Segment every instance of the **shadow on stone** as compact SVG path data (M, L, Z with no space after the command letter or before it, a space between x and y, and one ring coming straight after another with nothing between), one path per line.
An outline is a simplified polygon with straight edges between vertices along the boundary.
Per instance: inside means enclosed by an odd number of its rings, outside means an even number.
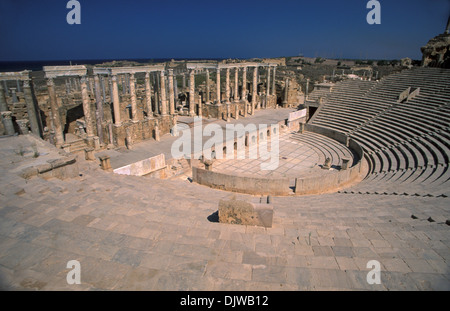
M219 221L219 216L218 211L217 211L213 213L207 217L207 220L211 222L218 223Z

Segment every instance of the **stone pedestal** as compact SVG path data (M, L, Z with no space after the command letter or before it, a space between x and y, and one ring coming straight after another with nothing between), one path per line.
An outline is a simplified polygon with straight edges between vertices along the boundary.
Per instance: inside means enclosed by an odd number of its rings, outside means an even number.
M299 133L303 134L305 129L305 123L300 122L299 124L299 128L298 133Z
M64 144L61 146L63 150L67 153L70 153L70 146L72 145L68 144Z
M331 160L330 158L326 158L325 162L322 166L322 169L328 170L331 169Z
M248 202L241 200L232 199L230 200L219 200L219 222L223 223L256 226L260 226L268 228L272 228L273 216L273 204Z
M350 159L346 158L342 158L342 161L341 170L346 170L350 167L349 166Z
M160 133L159 126L156 125L154 128L153 132L154 131L153 135L154 133L154 138L156 141L160 141Z
M203 162L204 166L205 164L205 169L208 171L212 171L213 169L213 162L215 161L206 159Z
M94 149L92 148L86 148L84 149L85 153L85 159L88 161L93 161L95 160Z
M14 135L15 133L14 126L12 120L12 112L8 111L2 111L1 114L2 123L3 123L5 129L6 135Z
M108 156L101 156L100 158L99 156L100 164L102 169L108 171L112 171L112 168L110 162L110 157Z
M94 148L95 150L99 150L101 147L100 138L98 136L94 136L93 139L94 144Z
M28 127L29 121L25 119L19 119L21 120L16 120L17 125L18 124L20 132L20 134L25 135L29 133L29 129Z

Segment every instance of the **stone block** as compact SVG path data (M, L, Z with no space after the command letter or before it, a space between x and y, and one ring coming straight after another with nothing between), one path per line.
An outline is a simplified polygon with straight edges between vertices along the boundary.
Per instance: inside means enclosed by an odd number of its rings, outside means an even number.
M219 200L219 222L221 223L238 224L254 226L272 227L273 215L273 204L257 203L248 202L241 200L230 199L232 200Z

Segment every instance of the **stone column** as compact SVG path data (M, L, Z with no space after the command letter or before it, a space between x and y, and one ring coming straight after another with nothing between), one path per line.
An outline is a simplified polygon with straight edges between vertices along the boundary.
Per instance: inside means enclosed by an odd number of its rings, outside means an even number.
M242 100L247 101L246 95L247 89L247 67L244 67L243 70L242 78L243 78L242 90L241 97Z
M198 116L201 117L202 117L202 101L200 97L199 96L199 101L198 112Z
M226 77L225 94L225 102L228 103L229 103L230 99L230 68L226 68Z
M283 103L284 107L287 107L288 103L288 90L289 82L288 78L286 78L285 83L284 96Z
M103 122L103 101L101 95L101 91L100 80L98 75L95 75L94 78L95 89L96 107L96 114L95 112L96 117L97 131L97 135L99 139L99 143L103 145L103 130L102 126Z
M87 77L83 76L81 80L81 91L83 110L85 118L86 131L88 138L95 136L94 133L93 122L92 118L90 105L90 101L87 88Z
M217 68L216 77L216 91L217 103L218 105L221 104L221 95L220 78L220 68Z
M3 80L3 86L5 94L5 96L9 96L9 92L7 86L7 81L5 80Z
M266 93L266 97L270 95L270 74L271 70L270 69L270 65L267 70L267 82ZM267 107L268 99L267 101L266 99L266 109Z
M186 87L186 76L183 72L182 79L182 85L183 91Z
M272 95L275 95L276 97L276 86L275 82L276 82L275 78L276 74L276 68L274 65L273 72L272 88ZM276 106L276 103L275 104Z
M205 101L207 104L210 100L210 76L209 71L210 70L206 69L206 96Z
M133 123L134 123L138 122L137 109L137 104L135 86L135 78L134 73L131 73L129 77L129 83L131 99L131 118Z
M254 110L257 103L257 79L258 67L256 66L253 71L253 81L252 98L251 110L250 114L252 115L254 114Z
M87 80L89 84L89 90L92 92L94 92L94 81L89 77L87 77Z
M6 134L9 135L14 135L15 132L14 127L12 121L12 112L10 112L9 113L6 99L4 85L7 83L2 83L4 84L0 84L0 109L2 122L4 126Z
M22 91L20 85L20 80L16 80L17 87L17 91L20 92Z
M308 77L306 84L306 88L305 93L306 99L308 99L308 93L309 85L309 81L310 81Z
M174 105L176 111L176 108L178 100L178 86L177 77L175 73L173 77L174 89Z
M58 104L56 95L54 82L52 78L49 78L47 82L48 91L49 95L51 109L53 125L53 129L55 133L55 144L57 148L60 148L64 143L63 131L61 123Z
M117 79L117 75L112 75L111 81L112 79L113 92L112 97L113 101L114 119L114 125L116 126L120 126L121 124L120 104L119 92Z
M161 107L160 112L161 110L161 115L166 116L167 114L167 108L166 95L165 78L164 71L161 71L160 74L160 84L161 88L160 92L161 100Z
M8 111L2 111L1 114L2 121L7 135L14 135L15 133L15 132L12 120L12 112Z
M12 103L18 103L19 101L17 97L16 90L16 88L10 88L11 90Z
M111 104L113 101L113 87L112 80L111 76L108 76L109 93L110 100L109 101Z
M173 82L173 69L169 69L169 114L173 115L174 113L175 115L175 96L174 91L175 93Z
M234 101L237 102L240 100L239 93L238 79L239 67L236 67L235 70L235 74L234 89L235 87L234 94Z
M146 72L145 77L145 84L146 98L146 102L147 118L151 119L153 118L153 114L151 98L151 90L150 77L150 73L148 72Z
M194 110L195 104L195 76L194 71L192 68L189 73L190 77L189 84L189 116L193 117L194 115L195 117L195 108Z
M27 108L28 117L30 124L31 129L33 134L40 137L41 136L38 116L33 98L29 80L24 80L23 84L23 88L25 100Z
M105 87L104 78L103 76L99 76L101 88L102 89L103 103L106 101L106 92Z

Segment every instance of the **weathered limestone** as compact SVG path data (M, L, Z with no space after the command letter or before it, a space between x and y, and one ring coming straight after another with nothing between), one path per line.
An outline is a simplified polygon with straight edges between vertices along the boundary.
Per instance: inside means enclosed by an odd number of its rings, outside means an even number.
M1 114L3 124L7 135L14 135L15 133L15 132L12 120L12 112L8 111L2 111Z
M146 100L146 104L147 118L152 120L153 116L152 104L151 93L150 74L148 71L145 75L145 84Z
M237 224L253 226L260 226L268 228L272 227L273 217L273 204L267 203L253 203L240 200L233 199L229 200L219 200L219 223Z
M138 122L137 109L137 104L135 86L135 79L134 74L130 74L129 77L129 84L131 99L131 120L133 123L137 123Z
M349 163L350 159L348 158L342 158L342 161L341 170L347 170L349 167Z
M57 148L60 148L64 143L63 131L60 118L59 110L55 89L53 78L49 78L47 82L50 103L52 116L53 129L55 133L55 144Z
M119 92L117 80L117 75L112 75L111 80L112 80L113 92L113 103L114 121L114 125L117 126L117 127L121 125L120 106Z
M101 86L100 85L100 80L98 75L95 75L94 78L95 89L96 107L96 116L97 134L101 144L103 144L103 129L102 125L103 121L103 102L100 91Z
M199 96L198 105L198 116L201 117L202 117L202 100Z
M193 117L194 115L195 117L195 74L194 70L191 69L189 73L189 116Z
M160 141L160 133L159 126L157 125L155 125L154 130L154 138L156 141Z
M209 71L210 70L206 69L206 93L205 102L208 103L209 103L210 99L210 76Z
M174 88L174 84L173 69L169 69L168 72L169 91L169 114L172 115L175 113L175 103Z
M286 107L287 107L288 103L288 95L289 81L287 77L285 80L284 96L283 101L283 106Z
M253 84L252 101L250 114L252 115L254 114L254 110L257 104L257 77L258 67L254 67L253 74Z
M84 149L85 153L85 160L90 161L95 161L94 148L86 148Z
M88 137L88 138L92 138L95 134L94 133L92 118L90 106L90 101L87 89L87 81L85 75L81 80L81 90L83 109L85 119L86 133Z
M326 169L327 170L331 169L331 159L328 157L327 157L323 165L322 164L322 169Z
M225 102L228 103L230 102L230 69L228 68L226 68L226 74L225 91Z
M216 96L217 96L216 100L216 104L219 105L221 102L221 95L220 78L220 68L217 68L216 79Z
M18 103L19 101L19 100L16 93L16 88L10 88L11 91L12 103Z
M247 67L243 67L243 72L242 76L243 80L242 87L241 99L245 101L247 101Z
M272 86L272 95L276 95L274 96L278 95L276 93L276 83L275 85L276 79L276 68L274 65L273 69L273 73Z
M16 120L17 125L18 123L20 134L25 135L29 133L29 129L28 127L29 121L25 119L19 119L21 120Z
M41 134L38 116L35 105L29 80L24 80L23 83L23 89L25 101L26 102L28 118L29 120L32 133L38 136L41 136Z
M0 110L3 126L4 124L5 131L7 135L14 135L15 131L14 132L14 127L12 121L12 113L8 111L7 103L5 93L4 84L0 84Z
M165 80L165 76L164 71L160 71L160 89L161 103L161 107L160 112L161 110L161 115L166 116L167 114L167 106L166 93Z
M267 73L266 90L266 97L270 95L270 86L271 88L270 79L270 72L271 74L270 65L267 69ZM267 106L267 102L266 100L266 104ZM265 108L267 108L266 106Z
M102 169L108 171L112 171L112 168L110 162L110 157L108 156L100 156L99 158L101 166Z
M238 80L239 69L237 66L235 69L235 74L234 79L235 77L234 84L234 101L237 102L240 100L239 94L238 89L239 91Z

